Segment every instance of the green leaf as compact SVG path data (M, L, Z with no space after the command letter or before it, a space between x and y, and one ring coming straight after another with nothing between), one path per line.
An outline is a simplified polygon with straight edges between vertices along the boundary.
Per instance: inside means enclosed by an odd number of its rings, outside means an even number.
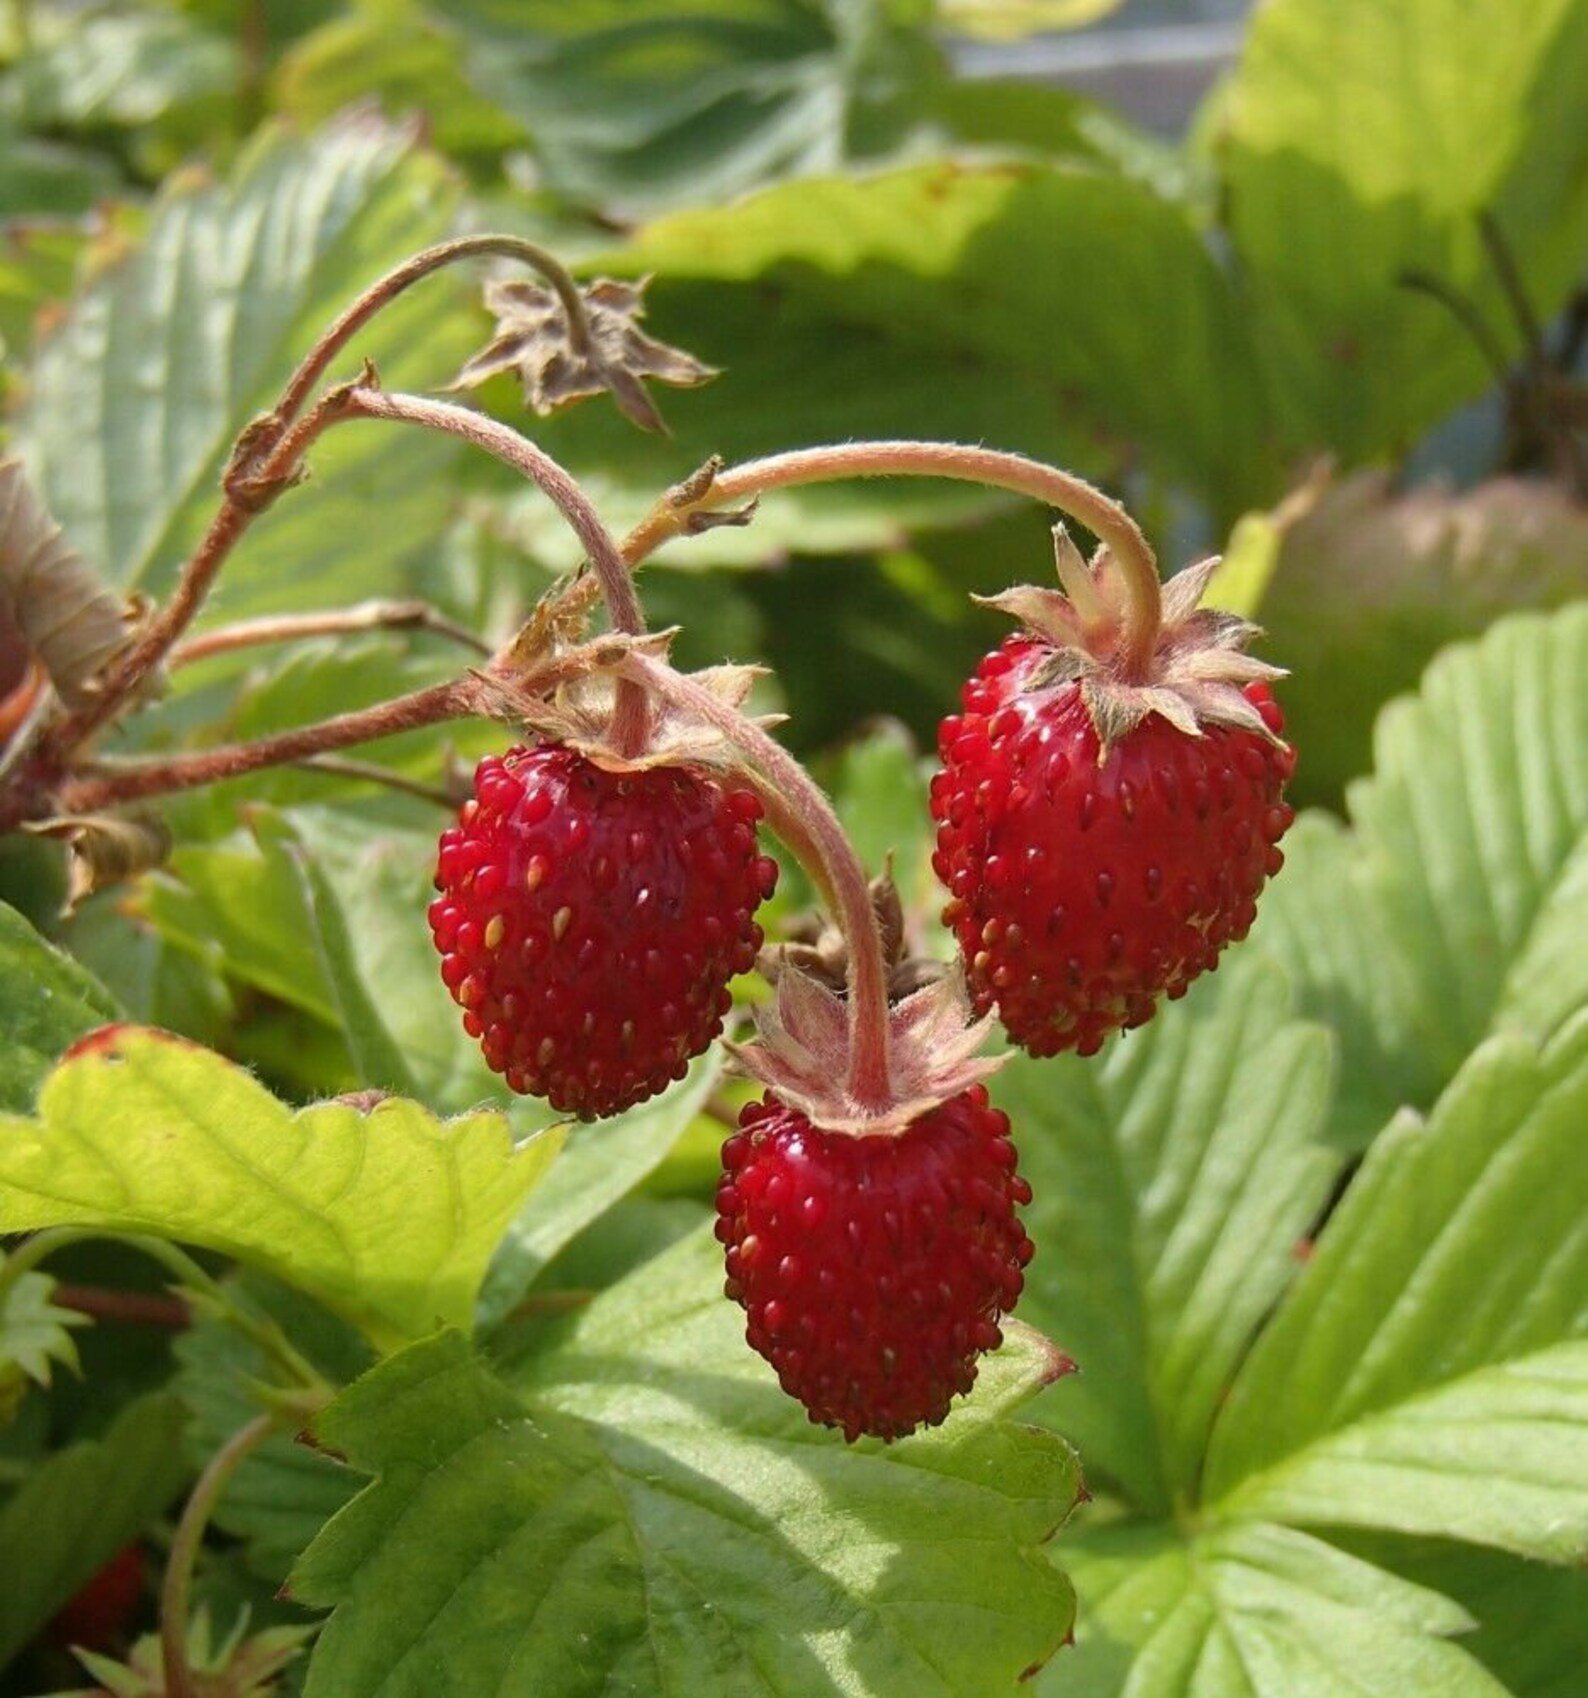
M443 1337L391 1360L352 1388L320 1418L319 1435L378 1480L322 1533L293 1578L299 1596L338 1607L319 1642L307 1694L433 1694L437 1668L456 1691L665 1694L683 1689L809 1694L843 1690L982 1695L1015 1692L1020 1671L1050 1655L1070 1623L1069 1586L1036 1549L1068 1511L1076 1489L1073 1459L1059 1441L1003 1418L1048 1373L1049 1351L1022 1332L987 1370L979 1397L937 1433L884 1448L815 1432L742 1343L740 1321L720 1295L716 1245L702 1232L597 1300L563 1345L537 1361L527 1403L473 1360L461 1338Z
M86 1032L120 1016L115 1000L78 964L45 941L15 910L0 902L0 1025L5 1037L0 1043L0 1111L23 1112L31 1109L38 1084L60 1053Z
M211 1519L224 1532L242 1541L250 1569L278 1587L323 1524L352 1497L360 1482L347 1468L292 1435L277 1432L249 1455L233 1476ZM256 1388L271 1383L271 1370L261 1350L224 1319L203 1317L182 1334L174 1347L181 1368L172 1386L189 1413L185 1447L197 1468L263 1407ZM253 1310L265 1312L332 1386L353 1381L372 1364L369 1348L355 1331L297 1292L259 1275L242 1275L235 1283L241 1299Z
M1145 1528L1137 1524L1084 1529L1068 1543L1083 1603L1075 1650L1056 1660L1038 1684L1037 1692L1063 1698L1339 1698L1404 1698L1408 1694L1461 1698L1504 1698L1504 1689L1462 1650L1443 1640L1472 1626L1470 1617L1451 1601L1296 1530L1259 1522L1203 1532L1184 1541L1167 1528Z
M650 302L659 333L732 372L729 380L669 401L669 421L693 453L703 420L739 454L850 436L906 434L1004 443L1099 471L1111 463L1098 438L1134 443L1164 478L1194 488L1222 508L1245 488L1265 488L1265 411L1240 310L1183 209L1115 170L1028 160L987 163L940 161L854 178L819 178L778 186L731 207L677 212L642 229L631 246L600 263L659 274ZM1110 288L1083 286L1104 250L1110 255ZM776 293L779 336L765 336L767 291Z
M552 1172L509 1226L499 1245L480 1299L480 1321L487 1326L502 1318L526 1293L545 1268L577 1236L655 1171L718 1087L726 1055L715 1045L693 1064L689 1076L652 1101L596 1123L572 1127Z
M79 1365L76 1348L68 1329L88 1325L88 1318L77 1311L59 1308L51 1300L57 1281L48 1275L29 1271L12 1280L0 1293L0 1413L4 1409L5 1380L13 1368L45 1389L50 1387L53 1363L60 1363L76 1371ZM0 1270L4 1269L4 1259L0 1257Z
M490 102L530 131L543 180L554 193L627 219L669 204L721 203L772 178L826 170L892 146L909 116L911 95L938 75L938 57L914 23L925 8L915 0L903 8L880 0L698 0L684 12L668 0L429 0L428 13L459 35L472 83ZM915 12L896 25L889 13Z
M1016 1058L992 1082L995 1100L1009 1115L1034 1195L1027 1222L1038 1248L1021 1305L1022 1317L1054 1335L1084 1370L1045 1400L1044 1416L1078 1444L1089 1471L1146 1513L1166 1513L1173 1502L1194 1497L1210 1427L1251 1337L1296 1270L1295 1250L1325 1202L1338 1161L1319 1140L1332 1082L1326 1034L1291 1017L1285 980L1264 964L1234 962L1096 1060Z
M140 1399L124 1408L101 1438L72 1445L40 1464L0 1509L0 1571L7 1579L0 1591L0 1668L112 1556L147 1527L180 1489L186 1474L181 1445L182 1410L176 1399L161 1393Z
M1528 285L1533 310L1547 323L1581 272L1583 219L1588 215L1588 135L1575 117L1588 70L1588 10L1576 0L1542 0L1521 12L1508 0L1277 0L1255 11L1238 72L1219 93L1220 151L1231 236L1248 277L1250 308L1283 424L1297 444L1329 443L1350 462L1399 447L1491 380L1477 349L1445 309L1400 281L1408 270L1420 270L1477 305L1510 350L1521 346L1478 235L1478 214L1492 213Z
M222 1251L291 1283L362 1329L380 1348L392 1348L441 1324L467 1325L490 1256L507 1223L548 1168L561 1142L559 1132L544 1133L514 1149L504 1116L483 1111L442 1123L413 1103L390 1098L368 1107L332 1100L292 1113L232 1063L166 1033L116 1027L80 1049L44 1083L37 1122L0 1119L0 1233L76 1223L156 1234Z
M145 243L88 290L40 350L18 436L51 510L89 560L122 587L162 593L216 509L218 477L238 430L269 406L318 329L381 270L446 232L454 203L453 183L434 159L415 151L410 137L364 115L303 141L268 129L251 145L226 187L178 179L157 200ZM259 522L226 572L227 617L396 593L428 561L451 512L445 472L456 460L452 446L420 432L364 428L334 432L314 450L314 481L286 495ZM434 282L398 303L360 336L334 375L345 376L368 354L393 384L442 380L463 356L477 327Z
M404 0L365 0L347 16L334 17L293 45L277 68L272 87L272 107L310 125L323 122L353 104L377 97L385 113L397 119L415 111L426 114L431 142L450 159L480 158L482 163L527 139L523 125L505 114L471 86L465 68L462 42Z
M938 16L944 25L968 36L1010 40L1037 33L1079 28L1096 23L1121 7L1123 0L938 0Z
M249 835L177 850L169 872L144 881L140 896L141 909L162 935L325 1023L345 1045L354 1075L362 1084L414 1094L437 1108L457 1109L505 1094L499 1080L488 1071L441 982L423 912L432 891L435 836L389 826L373 833L363 812L303 808L286 815L258 806L248 810Z
M1375 773L1347 793L1354 833L1304 818L1286 844L1287 866L1263 899L1252 945L1270 950L1296 977L1304 1011L1326 1018L1340 1032L1348 1096L1339 1136L1358 1146L1401 1103L1425 1109L1485 1035L1498 1027L1545 1039L1581 1006L1588 927L1583 885L1588 823L1588 779L1580 755L1588 740L1588 602L1546 616L1516 616L1495 626L1479 643L1449 649L1430 667L1419 693L1391 704L1377 725Z
M1588 1546L1588 1247L1581 1229L1580 1199L1588 1188L1588 1149L1580 1133L1588 1110L1588 1021L1579 1021L1542 1057L1520 1039L1495 1038L1475 1052L1425 1123L1406 1117L1380 1136L1319 1241L1316 1255L1237 1378L1212 1436L1205 1495L1225 1512L1450 1536L1556 1561L1583 1560Z
M228 36L202 28L179 15L156 9L125 13L40 15L36 44L15 64L9 90L15 113L26 128L47 133L61 131L89 133L113 129L132 129L145 146L157 128L172 142L194 141L224 115L238 84L238 47Z

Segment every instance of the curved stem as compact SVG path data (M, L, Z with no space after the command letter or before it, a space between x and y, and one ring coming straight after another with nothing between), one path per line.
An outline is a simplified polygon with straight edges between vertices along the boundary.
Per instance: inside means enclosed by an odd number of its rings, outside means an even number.
M744 503L770 490L846 478L922 476L972 482L1029 496L1073 517L1099 538L1119 566L1126 593L1125 627L1121 634L1121 661L1132 676L1143 672L1154 648L1161 619L1159 580L1155 555L1140 528L1119 503L1085 480L1024 456L969 445L893 440L829 445L774 455L720 471L696 501L660 503L625 540L622 553L632 568L668 539L688 530L691 516L702 509Z
M198 1690L187 1654L187 1635L193 1574L197 1556L211 1515L238 1467L279 1428L279 1416L261 1413L235 1432L210 1460L196 1482L179 1519L168 1557L161 1592L161 1638L165 1690L170 1698L197 1698Z
M825 795L797 760L765 732L689 678L648 657L631 652L617 668L632 679L698 714L740 750L779 800L781 817L793 816L798 835L788 846L805 861L810 855L813 875L832 895L837 920L848 945L849 1090L857 1102L881 1110L890 1106L889 1029L886 962L865 871Z
M456 239L424 249L371 285L341 313L310 350L286 386L274 412L284 422L297 414L332 360L358 330L413 284L449 264L472 257L495 256L516 260L538 273L556 292L567 314L572 342L580 352L589 346L590 326L583 299L572 276L550 252L525 238L503 234L483 234Z
M579 483L548 454L508 425L456 404L370 389L357 389L346 400L349 415L405 422L452 434L495 456L537 485L559 509L584 547L605 600L613 629L633 636L645 633L645 619L627 562ZM643 692L619 682L612 731L614 745L621 754L636 754L644 745L648 716Z
M93 812L154 796L173 793L281 765L480 711L481 686L471 675L365 709L248 743L227 745L183 755L85 765L61 790L53 806L63 813Z
M267 616L209 630L175 645L166 659L171 671L200 661L251 647L301 641L329 635L342 635L381 630L422 631L446 638L484 657L491 653L489 645L427 603L416 600L373 601L342 609L310 614Z

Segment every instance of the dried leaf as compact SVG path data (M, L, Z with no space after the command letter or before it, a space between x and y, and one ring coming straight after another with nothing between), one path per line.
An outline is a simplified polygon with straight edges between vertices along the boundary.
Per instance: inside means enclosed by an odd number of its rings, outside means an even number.
M120 883L165 862L173 845L169 829L160 818L149 814L60 816L24 826L29 833L55 838L66 843L71 857L65 912L70 913L86 898L101 889Z
M561 297L551 287L522 280L497 280L486 283L485 303L498 320L494 339L465 365L452 387L470 389L503 372L519 376L527 402L543 416L569 403L604 392L610 393L620 410L639 427L664 434L666 426L641 381L648 378L683 387L697 386L718 373L686 352L655 340L639 327L644 314L643 293L650 279L633 282L599 279L579 290L588 323L581 338Z
M50 677L55 690L68 707L79 708L93 696L96 678L132 637L141 609L110 590L70 545L27 480L18 460L0 461L0 603Z

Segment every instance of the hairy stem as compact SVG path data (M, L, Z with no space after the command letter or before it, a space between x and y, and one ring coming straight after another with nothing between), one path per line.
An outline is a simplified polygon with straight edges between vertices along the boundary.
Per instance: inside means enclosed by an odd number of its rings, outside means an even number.
M665 499L625 540L622 553L632 568L667 540L689 530L691 516L703 509L745 503L770 490L847 478L921 476L977 483L1029 496L1073 517L1098 537L1119 566L1126 592L1125 624L1121 636L1121 660L1129 676L1142 676L1153 652L1162 616L1156 558L1142 531L1121 505L1096 487L1074 475L1020 455L968 445L899 440L847 443L792 451L721 470L696 500Z
M289 381L274 412L283 422L296 416L338 352L368 322L405 290L435 271L464 259L492 256L515 260L539 274L556 292L567 314L572 342L581 353L589 347L590 326L583 298L571 275L551 252L524 238L505 234L484 234L459 238L424 249L369 286L324 332Z
M159 795L175 793L275 766L299 762L332 751L481 711L481 686L471 675L325 721L247 743L226 745L187 754L84 765L62 788L55 805L64 814L93 812Z
M764 731L695 682L650 657L631 653L622 660L619 668L637 682L695 712L734 745L779 800L779 817L795 822L794 841L784 838L824 889L831 891L835 915L848 946L849 1090L858 1103L884 1111L890 1104L889 1033L886 963L866 873L825 795L797 760Z
M462 406L418 397L359 388L347 400L350 415L399 421L449 433L491 454L537 485L557 506L584 548L604 597L613 629L630 635L643 634L647 626L628 564L579 483L548 454L509 426ZM648 717L643 691L620 684L614 711L612 741L620 754L635 754L644 746Z
M177 644L169 654L168 665L172 670L220 655L248 648L377 630L420 630L447 638L485 657L492 651L487 643L422 600L370 601L353 607L319 613L262 617L206 631Z
M210 1518L237 1468L279 1428L279 1417L262 1413L237 1430L209 1461L196 1482L179 1519L167 1560L161 1595L161 1641L166 1693L172 1698L198 1698L198 1688L188 1659L187 1640L192 1581L197 1557Z

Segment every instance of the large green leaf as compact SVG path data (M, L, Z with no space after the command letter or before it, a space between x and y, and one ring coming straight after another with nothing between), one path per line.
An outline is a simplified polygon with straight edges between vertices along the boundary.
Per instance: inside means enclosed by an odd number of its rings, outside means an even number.
M423 917L433 878L435 837L390 825L372 832L368 818L347 810L302 808L286 815L258 806L248 811L249 831L212 844L186 846L174 854L171 871L146 882L139 900L144 913L164 936L328 1025L347 1050L352 1074L363 1085L409 1092L437 1108L456 1109L503 1095L440 981L433 947Z
M1519 1038L1493 1038L1464 1067L1426 1123L1408 1117L1380 1136L1319 1242L1317 1253L1237 1379L1212 1435L1205 1491L1227 1513L1449 1536L1561 1562L1588 1556L1588 1240L1582 1230L1581 1198L1588 1193L1588 1020L1579 1020L1542 1056Z
M123 1409L101 1438L70 1445L39 1465L0 1509L0 1571L7 1579L0 1591L0 1668L116 1552L143 1531L179 1490L187 1473L181 1445L182 1409L175 1397L159 1394L140 1399Z
M306 1691L315 1694L568 1693L768 1692L803 1698L839 1691L972 1695L1014 1694L1020 1672L1050 1656L1070 1624L1070 1589L1037 1549L1068 1512L1077 1486L1073 1458L1059 1440L1006 1418L1051 1373L1051 1352L1022 1329L985 1369L979 1395L941 1430L885 1449L813 1430L741 1341L742 1319L720 1295L719 1250L703 1231L599 1298L560 1345L519 1365L513 1391L473 1361L461 1339L444 1337L394 1359L356 1385L321 1417L319 1434L378 1481L323 1533L296 1571L296 1594L338 1608L320 1639Z
M227 186L178 179L158 199L146 241L84 294L39 352L19 436L51 509L89 560L120 585L163 591L218 504L218 476L238 430L269 405L319 327L380 271L446 231L455 201L452 181L435 160L414 150L411 138L364 116L302 141L266 130L250 149ZM217 609L230 615L392 593L419 574L452 509L445 473L455 459L450 445L415 432L352 425L318 445L313 483L286 496L261 521L228 570ZM476 327L439 284L403 299L357 340L337 375L354 370L361 354L376 358L391 381L437 381L450 374Z
M119 1016L115 1000L77 963L51 946L13 909L0 902L0 1090L0 1109L24 1113L32 1107L36 1088L50 1066L68 1045L91 1029Z
M1028 160L938 161L861 177L819 178L775 187L729 208L681 212L656 221L603 263L659 274L653 313L664 333L730 371L719 384L669 400L669 420L692 450L730 446L735 455L854 435L906 434L982 440L1105 470L1126 443L1140 450L1164 478L1189 485L1222 508L1245 491L1267 488L1264 405L1239 309L1183 209L1113 169Z
M1457 1604L1294 1529L1257 1522L1182 1536L1168 1528L1110 1527L1081 1532L1068 1547L1085 1604L1074 1652L1055 1662L1037 1686L1052 1698L1343 1698L1503 1698L1505 1690L1479 1664L1444 1638L1470 1628L1472 1620Z
M1333 1023L1342 1037L1347 1088L1337 1132L1359 1146L1401 1103L1426 1108L1484 1035L1498 1026L1546 1038L1584 1002L1588 953L1588 897L1584 890L1588 811L1588 602L1548 615L1503 620L1478 643L1447 650L1428 671L1419 694L1391 704L1377 725L1375 773L1347 792L1354 833L1305 817L1286 846L1289 863L1264 897L1252 945L1273 950L1299 981L1304 1009Z
M1326 1034L1289 1016L1286 983L1275 971L1234 963L1141 1029L1116 1042L1100 1061L1017 1059L994 1078L994 1098L1009 1114L1035 1198L1027 1217L1038 1248L1020 1313L1056 1337L1084 1369L1045 1401L1046 1418L1076 1441L1090 1472L1148 1515L1195 1497L1209 1429L1250 1339L1295 1270L1295 1251L1324 1202L1338 1161L1319 1140L1332 1080Z
M183 1040L152 1030L113 1028L82 1046L44 1082L37 1121L0 1118L0 1233L76 1223L157 1234L229 1253L315 1296L388 1349L443 1323L467 1325L487 1263L503 1230L556 1155L561 1135L546 1132L514 1149L504 1116L483 1111L442 1123L410 1101L324 1102L293 1113L236 1066Z
M1480 212L1494 215L1526 277L1535 311L1546 320L1581 273L1583 220L1588 214L1588 134L1578 120L1581 90L1588 78L1588 7L1579 0L1540 0L1523 8L1500 0L1275 0L1255 12L1239 71L1218 96L1225 197L1235 250L1246 268L1254 323L1273 376L1277 410L1298 444L1328 443L1353 461L1408 443L1451 407L1485 388L1489 378L1476 348L1445 310L1400 282L1407 269L1426 271L1507 328L1506 345L1520 351L1476 227Z
M321 1527L357 1490L359 1481L347 1468L290 1433L278 1432L252 1451L229 1481L212 1519L220 1530L242 1541L249 1570L279 1587L294 1562ZM181 1368L172 1386L189 1413L184 1445L198 1467L263 1407L257 1391L272 1381L271 1368L258 1346L222 1317L201 1317L178 1338L174 1349ZM243 1273L234 1283L240 1299L278 1325L296 1348L334 1387L349 1383L372 1364L368 1346L356 1332L304 1296L261 1275Z
M504 1234L481 1295L481 1322L501 1319L524 1294L558 1253L657 1169L718 1087L726 1057L720 1046L715 1045L692 1065L689 1077L658 1097L611 1118L570 1129L562 1152L550 1175Z
M911 116L910 95L938 74L938 58L916 25L927 10L921 0L701 0L683 10L667 0L429 0L428 14L458 32L474 87L529 131L545 182L559 195L627 217L668 204L721 202L775 177L828 170L891 145Z

